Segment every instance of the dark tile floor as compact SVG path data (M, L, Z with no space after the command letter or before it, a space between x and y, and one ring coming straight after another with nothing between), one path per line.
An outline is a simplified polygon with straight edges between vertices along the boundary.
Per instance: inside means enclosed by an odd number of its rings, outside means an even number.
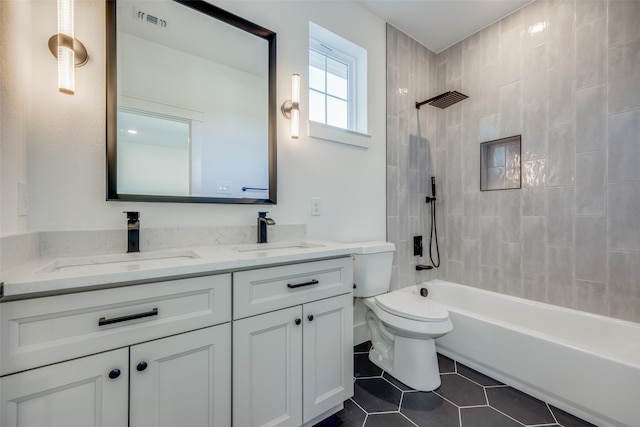
M354 347L354 396L346 402L343 410L321 422L314 427L481 427L514 427L529 426L580 427L595 426L469 368L438 354L442 385L433 392L419 392L399 382L368 360L369 342Z

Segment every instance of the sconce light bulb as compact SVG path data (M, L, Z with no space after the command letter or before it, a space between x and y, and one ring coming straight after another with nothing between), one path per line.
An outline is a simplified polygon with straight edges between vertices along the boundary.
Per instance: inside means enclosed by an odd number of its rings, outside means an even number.
M294 139L298 139L299 135L299 111L300 89L300 75L296 73L292 75L292 99L284 102L281 107L281 112L286 118L291 120L291 137Z
M292 75L292 99L291 99L294 104L298 104L300 100L300 75L296 73Z
M73 95L75 91L74 65L75 59L75 55L73 50L68 48L69 47L58 46L58 88L61 93L69 94Z
M299 111L297 107L295 108L292 108L291 113L291 136L294 140L299 138ZM297 106L297 104L293 104L295 105Z
M74 76L75 72L75 53L73 49L73 40L70 47L61 43L62 37L59 35L68 36L72 41L74 37L74 0L58 0L57 2L58 22L57 20L58 36L57 58L58 60L58 88L61 93L69 94L73 95L75 90L75 80Z
M292 75L292 90L291 123L291 137L294 139L298 139L299 135L299 112L300 90L300 75L296 73Z
M57 5L58 21L57 23L58 33L67 35L73 38L74 36L74 0L58 0Z

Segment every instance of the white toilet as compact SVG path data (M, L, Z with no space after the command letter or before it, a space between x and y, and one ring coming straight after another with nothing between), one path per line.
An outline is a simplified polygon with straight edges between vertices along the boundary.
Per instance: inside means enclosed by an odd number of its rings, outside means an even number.
M354 254L354 296L362 298L367 308L366 321L369 328L373 347L369 354L369 359L375 364L403 383L417 390L430 392L441 385L434 339L443 336L452 330L452 324L447 310L442 306L420 295L421 285L415 285L388 293L391 275L393 256L395 248L394 243L380 242L364 243L361 253Z

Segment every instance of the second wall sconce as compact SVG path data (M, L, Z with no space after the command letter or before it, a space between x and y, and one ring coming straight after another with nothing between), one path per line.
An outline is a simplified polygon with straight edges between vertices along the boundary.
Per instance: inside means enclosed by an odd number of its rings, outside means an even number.
M49 39L48 44L50 51L58 59L58 90L63 93L73 95L75 91L75 83L74 68L84 66L88 60L88 55L85 47L80 41L74 38L74 0L57 0L57 29L58 33L54 35Z
M291 99L284 102L281 107L281 111L285 117L291 120L291 137L294 139L298 139L299 135L299 112L300 90L300 75L296 73L292 75L292 84Z

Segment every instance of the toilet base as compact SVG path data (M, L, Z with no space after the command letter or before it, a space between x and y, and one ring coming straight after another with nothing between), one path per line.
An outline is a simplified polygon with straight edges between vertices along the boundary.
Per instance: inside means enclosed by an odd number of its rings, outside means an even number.
M432 339L417 339L404 337L396 335L393 344L393 348L386 357L375 348L376 342L373 343L374 347L369 351L369 358L371 362L390 374L399 381L416 390L423 391L431 391L437 389L441 384L437 355L435 347L435 341Z

